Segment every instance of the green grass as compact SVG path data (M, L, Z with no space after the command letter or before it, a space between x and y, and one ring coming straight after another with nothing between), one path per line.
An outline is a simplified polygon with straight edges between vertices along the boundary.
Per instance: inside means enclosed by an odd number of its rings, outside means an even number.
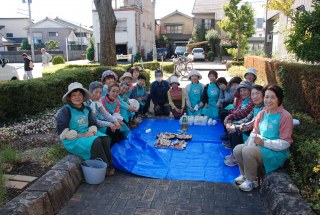
M43 76L50 75L58 71L59 70L63 69L69 64L58 64L56 65L52 65L49 67L45 67L43 71Z
M49 149L44 157L44 159L43 161L47 164L54 164L58 162L65 157L68 153L64 148L62 144L56 144L49 148Z
M1 151L0 155L0 159L2 163L13 164L18 163L21 159L19 153L16 151L7 147L6 147Z
M6 194L5 183L5 179L3 171L0 166L0 207L3 206L6 200Z

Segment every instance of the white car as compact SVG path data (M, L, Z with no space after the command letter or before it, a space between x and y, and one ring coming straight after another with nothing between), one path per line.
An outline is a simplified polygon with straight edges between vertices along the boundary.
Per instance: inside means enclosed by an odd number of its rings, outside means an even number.
M192 51L193 59L194 61L199 60L205 60L205 53L203 49L204 48L194 48Z
M0 80L18 80L20 79L18 73L18 72L15 67L7 64L9 61L5 59L0 59Z

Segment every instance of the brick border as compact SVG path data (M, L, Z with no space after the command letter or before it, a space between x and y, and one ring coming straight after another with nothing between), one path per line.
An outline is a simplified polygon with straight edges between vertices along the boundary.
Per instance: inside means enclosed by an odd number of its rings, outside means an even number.
M0 209L0 214L13 215L23 214L24 215L53 215L58 213L63 208L79 187L83 178L81 166L82 159L73 155L68 155L55 165L44 175L35 182L21 194L13 199Z
M298 214L311 215L315 214L311 209L303 197L299 194L299 190L293 182L289 175L283 170L277 170L265 176L262 184L260 190L261 198L263 201L266 208L269 209L271 214Z

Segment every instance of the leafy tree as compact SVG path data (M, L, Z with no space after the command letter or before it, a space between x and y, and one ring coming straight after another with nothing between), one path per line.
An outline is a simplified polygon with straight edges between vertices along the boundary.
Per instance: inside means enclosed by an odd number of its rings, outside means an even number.
M23 39L21 43L21 45L20 49L23 50L31 50L31 47L29 43L28 44L28 39Z
M202 25L200 26L199 26L193 29L192 36L194 42L200 42L205 41L206 30Z
M218 56L218 55L220 56L219 46L221 39L219 34L216 30L212 29L210 30L208 30L205 36L205 38L208 42L210 47L214 54L214 56Z
M223 6L225 18L218 22L219 27L226 32L227 32L233 41L237 41L237 60L241 59L241 54L247 45L247 39L254 34L254 12L251 5L247 2L239 7L240 0L229 0L231 1Z
M294 14L294 9L292 9L292 6L295 1L296 0L274 0L270 1L265 5L264 6L269 9L274 10L280 11L284 13L284 15L285 15L290 18L293 18Z
M56 40L48 40L50 41L46 41L45 43L46 47L47 45L49 50L54 50L59 48L59 44L60 42Z
M86 52L86 56L89 61L93 61L94 59L94 39L92 38L90 38L89 43L90 41L90 46L87 47Z
M157 41L157 47L165 48L169 42L169 38L167 36L163 35L162 35L157 39L156 43Z
M96 9L98 13L100 25L100 64L106 66L116 66L117 62L116 56L115 33L117 21L112 7L112 0L94 0L94 2Z

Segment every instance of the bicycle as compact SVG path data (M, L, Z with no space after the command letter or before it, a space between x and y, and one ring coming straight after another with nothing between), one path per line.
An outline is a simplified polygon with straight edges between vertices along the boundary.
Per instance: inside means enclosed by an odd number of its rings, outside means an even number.
M190 72L193 68L193 65L191 60L185 57L173 57L174 70L175 74L175 75L180 76L185 76L190 73Z

